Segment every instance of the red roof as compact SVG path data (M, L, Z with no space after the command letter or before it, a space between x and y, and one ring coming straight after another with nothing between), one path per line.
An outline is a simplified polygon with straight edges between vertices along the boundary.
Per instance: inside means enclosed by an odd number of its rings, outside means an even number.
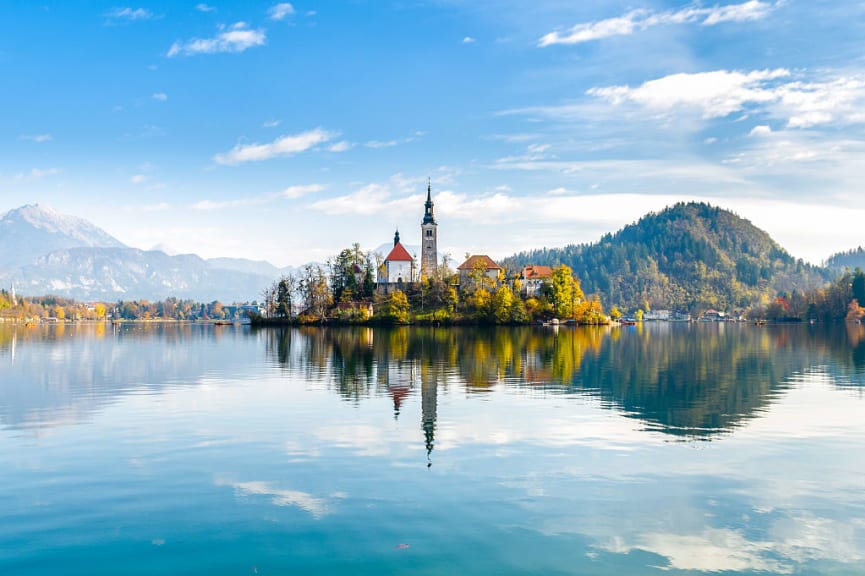
M471 257L458 267L458 270L474 270L476 265L479 261L484 263L485 268L483 269L488 270L494 269L497 270L502 268L494 262L488 255L472 255Z
M552 267L548 266L536 265L527 265L524 270L524 276L526 279L541 278L551 278L553 273Z
M385 261L413 261L413 259L404 247L398 242L391 251L385 259Z

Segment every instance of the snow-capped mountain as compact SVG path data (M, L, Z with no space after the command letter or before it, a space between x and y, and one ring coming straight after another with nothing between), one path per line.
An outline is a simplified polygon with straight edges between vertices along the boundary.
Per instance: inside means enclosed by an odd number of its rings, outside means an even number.
M218 300L228 302L259 299L264 288L285 272L266 262L238 259L219 258L206 260L192 254L170 255L158 250L145 251L129 247L84 219L61 214L51 209L37 205L29 205L7 212L0 220L0 286L7 288L13 283L20 294L35 295L51 294L84 300L161 299L170 296L206 301Z
M0 269L20 266L29 264L39 257L55 250L81 247L124 248L124 244L101 229L83 219L59 213L49 208L35 204L26 205L8 212L0 219Z

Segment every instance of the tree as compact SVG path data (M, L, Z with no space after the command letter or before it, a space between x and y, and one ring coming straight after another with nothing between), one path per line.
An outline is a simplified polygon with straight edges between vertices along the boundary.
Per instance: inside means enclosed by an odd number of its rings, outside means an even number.
M512 291L507 285L502 285L496 292L493 298L492 309L492 313L494 320L498 323L506 323L512 320L512 309L514 301L514 296Z
M865 273L860 268L856 268L853 277L851 285L852 295L859 303L865 303Z
M291 290L287 278L283 276L278 283L276 301L276 316L283 318L291 318L292 304Z
M101 303L97 303L94 308L97 319L101 320L105 319L107 309L105 304Z
M520 297L515 297L511 312L511 318L513 322L522 324L529 321L530 317L525 304Z
M305 313L316 319L323 319L328 308L334 300L329 289L326 276L320 266L306 265L304 269L303 273L299 281L300 290L303 296Z
M392 322L405 322L408 320L409 304L407 297L401 290L396 290L389 294L384 303L382 314L383 318Z
M551 286L551 302L554 314L560 318L574 317L577 303L584 301L584 295L580 287L579 283L575 278L570 267L563 264L553 270Z

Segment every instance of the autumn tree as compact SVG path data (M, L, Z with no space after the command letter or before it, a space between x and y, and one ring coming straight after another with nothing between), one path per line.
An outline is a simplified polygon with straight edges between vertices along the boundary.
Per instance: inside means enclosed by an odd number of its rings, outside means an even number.
M551 286L551 302L554 314L558 317L562 318L573 317L576 309L577 304L585 299L578 280L574 276L570 267L563 264L553 270Z

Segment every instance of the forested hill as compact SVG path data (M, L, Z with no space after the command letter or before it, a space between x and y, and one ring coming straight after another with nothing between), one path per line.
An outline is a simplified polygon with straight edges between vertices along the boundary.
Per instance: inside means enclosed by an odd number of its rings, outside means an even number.
M854 270L858 268L865 270L865 248L861 247L845 252L838 253L831 256L826 262L826 267L834 271L842 272L846 269Z
M503 266L514 271L527 264L546 265L567 264L579 276L585 294L598 293L606 306L615 305L630 310L641 308L687 310L692 311L710 308L730 310L770 301L779 294L816 288L828 281L828 272L793 258L766 233L733 213L704 203L679 203L658 213L651 213L614 234L607 234L596 243L522 252L504 260Z

